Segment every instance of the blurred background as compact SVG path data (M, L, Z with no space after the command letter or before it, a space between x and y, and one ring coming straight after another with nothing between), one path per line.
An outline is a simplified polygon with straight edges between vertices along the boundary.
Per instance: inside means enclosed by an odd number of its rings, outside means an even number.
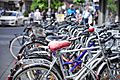
M112 17L113 21L114 20L116 19L117 21L120 20L120 0L0 0L0 10L4 9L9 10L17 10L21 11L24 15L25 16L27 17L31 10L36 10L34 9L38 8L41 10L39 11L48 10L50 8L56 10L60 8L61 7L65 9L67 9L71 3L72 4L73 4L80 9L82 8L80 7L84 8L85 5L88 4L94 8L99 10L99 20L98 18L99 22L98 20L99 23L97 24L101 24L103 23L107 20L108 16Z

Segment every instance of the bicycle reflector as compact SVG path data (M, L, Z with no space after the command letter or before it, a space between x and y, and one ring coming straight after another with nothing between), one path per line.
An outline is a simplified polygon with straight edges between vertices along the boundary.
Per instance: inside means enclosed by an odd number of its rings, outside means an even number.
M93 27L89 27L88 31L90 32L94 32L94 28Z
M8 80L12 80L13 77L9 75L8 76Z

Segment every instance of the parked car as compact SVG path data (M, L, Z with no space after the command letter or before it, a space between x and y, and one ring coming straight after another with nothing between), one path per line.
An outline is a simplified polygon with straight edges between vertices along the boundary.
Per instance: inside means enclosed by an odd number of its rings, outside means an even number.
M17 11L6 11L4 12L3 12L0 18L0 25L4 25L17 26L25 24L24 23L24 17L22 13Z

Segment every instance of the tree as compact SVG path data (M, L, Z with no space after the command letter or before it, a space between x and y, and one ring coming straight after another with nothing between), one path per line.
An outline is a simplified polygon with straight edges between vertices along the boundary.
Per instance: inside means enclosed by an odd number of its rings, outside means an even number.
M82 3L86 2L84 1L86 0L74 0L73 3L77 4Z
M107 0L108 5L107 6L108 10L111 10L109 11L115 13L118 9L117 8L117 4L116 6L115 0Z
M56 9L57 9L64 4L58 0L51 0L51 8Z
M48 9L48 0L33 0L31 7L31 10L35 10L37 8L42 9L40 10ZM51 0L51 8L54 9L59 9L57 8L63 5L63 3L58 0Z
M47 9L47 0L33 0L31 7L31 10L35 10L36 8L43 9Z

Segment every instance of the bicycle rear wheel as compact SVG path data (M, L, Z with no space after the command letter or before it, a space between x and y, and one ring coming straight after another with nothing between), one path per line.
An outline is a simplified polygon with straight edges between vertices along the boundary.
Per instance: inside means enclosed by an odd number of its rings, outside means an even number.
M46 77L44 77L48 71L49 70L49 66L43 65L41 65L37 64L39 65L34 65L28 66L25 68L21 69L17 72L16 73L13 77L13 80L62 80L62 78L60 74L59 69L56 69L58 68L54 66L50 72Z
M107 67L105 67L100 76L100 79L98 80L120 80L120 63L119 59L117 60L116 60L110 64L111 76L110 73Z

